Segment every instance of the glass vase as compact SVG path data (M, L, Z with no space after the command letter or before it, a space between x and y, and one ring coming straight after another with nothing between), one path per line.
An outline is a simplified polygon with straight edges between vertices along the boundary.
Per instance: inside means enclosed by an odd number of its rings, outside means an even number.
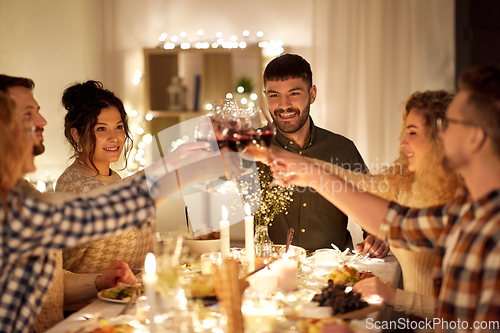
M272 253L272 242L269 236L268 229L268 225L255 225L255 233L254 242L255 252L257 257L263 257L267 258L271 257Z

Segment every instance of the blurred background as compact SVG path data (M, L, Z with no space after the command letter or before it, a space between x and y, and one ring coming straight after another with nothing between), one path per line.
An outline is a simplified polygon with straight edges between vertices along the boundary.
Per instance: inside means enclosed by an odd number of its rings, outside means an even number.
M500 0L273 0L233 1L217 0L71 0L0 0L0 73L31 78L36 82L35 96L48 123L45 132L46 153L36 159L38 171L27 176L34 182L40 180L50 185L70 163L69 148L63 135L63 119L65 112L60 102L63 90L71 84L91 79L98 80L122 99L131 118L135 137L135 148L130 169L123 171L123 175L148 165L153 157L150 137L169 126L201 114L210 98L224 98L224 90L236 97L238 85L249 81L257 105L266 106L262 92L262 71L268 61L281 52L299 53L311 63L314 81L318 89L318 98L310 110L316 125L346 136L355 142L371 171L379 170L383 163L390 163L398 154L402 112L405 100L413 91L432 89L454 89L456 77L462 69L478 63L498 62L500 58ZM167 89L174 77L180 78L186 98L182 109L171 110Z

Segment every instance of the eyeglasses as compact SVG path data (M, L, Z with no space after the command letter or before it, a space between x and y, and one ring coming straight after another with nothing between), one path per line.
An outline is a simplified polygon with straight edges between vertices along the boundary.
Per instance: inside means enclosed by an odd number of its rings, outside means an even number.
M471 121L455 119L454 119L446 117L442 118L437 118L436 122L438 131L443 131L447 129L450 123L461 124L459 125L468 126L478 126L478 125Z

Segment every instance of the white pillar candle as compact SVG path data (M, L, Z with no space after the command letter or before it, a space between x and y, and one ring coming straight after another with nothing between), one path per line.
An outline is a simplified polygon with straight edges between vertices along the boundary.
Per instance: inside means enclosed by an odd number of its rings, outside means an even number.
M289 257L285 254L282 259L278 260L270 265L270 269L277 274L278 278L278 287L284 292L288 292L293 291L297 289L297 279L298 265L296 261L288 258Z
M156 261L155 257L153 253L148 253L145 260L145 272L142 276L143 283L145 287L146 294L149 307L148 317L150 324L150 332L154 333L154 319L156 312L156 286L158 278L156 274Z
M247 272L252 272L255 268L255 261L254 238L254 218L251 214L251 209L249 204L245 202L245 211L247 216L244 218L245 222L245 248L247 268Z
M278 277L276 273L268 268L264 268L264 269L256 273L250 277L250 281L253 286L255 286L255 289L264 294L275 294L278 289Z
M220 222L220 228L221 248L221 252L222 260L227 259L229 258L230 254L230 233L229 229L228 212L227 208L223 205L222 206L222 219Z

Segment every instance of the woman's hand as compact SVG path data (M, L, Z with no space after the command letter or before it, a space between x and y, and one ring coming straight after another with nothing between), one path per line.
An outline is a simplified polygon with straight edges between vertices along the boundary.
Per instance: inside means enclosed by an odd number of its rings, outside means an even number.
M133 273L130 269L128 264L124 261L120 260L110 267L104 271L104 273L96 278L95 285L96 283L96 289L99 291L106 289L111 288L116 286L118 282L124 283L129 285L133 285L137 283L137 280Z
M396 290L381 282L378 277L370 277L362 280L356 283L353 288L353 291L359 293L365 297L375 296L379 296L386 304L390 306L394 306L396 301Z
M390 248L387 242L372 235L368 235L365 240L355 246L356 250L362 255L369 253L373 257L379 258L383 258L387 255L390 250Z
M320 170L315 170L316 166L307 159L298 154L293 153L286 151L275 151L270 154L270 161L269 165L276 183L281 186L296 185L304 187L313 187L308 184L308 180L314 173L318 174Z

